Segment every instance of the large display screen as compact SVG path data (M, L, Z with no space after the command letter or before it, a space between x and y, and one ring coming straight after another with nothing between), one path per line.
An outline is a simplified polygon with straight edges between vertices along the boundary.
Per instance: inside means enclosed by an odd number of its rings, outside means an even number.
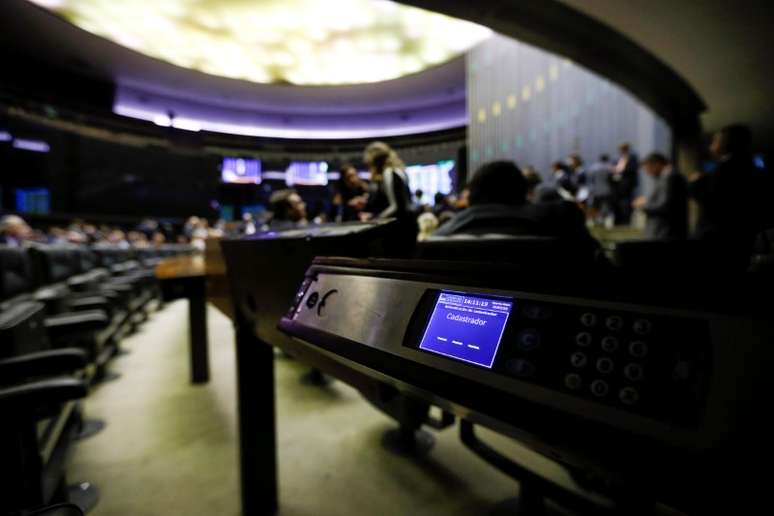
M328 184L328 164L325 162L309 162L296 161L291 162L286 172L286 182L288 186L300 185L307 186L324 186Z
M261 183L261 174L262 170L261 161L257 159L247 159L231 157L227 157L223 159L221 170L221 180L225 183L250 184L257 184Z
M513 299L483 297L450 291L441 291L439 295L419 346L420 349L488 368L492 367L509 316L513 307Z
M421 199L417 200L422 204L434 205L435 201L435 194L440 193L446 195L452 193L455 171L455 162L452 160L444 160L434 164L424 165L412 165L406 167L406 173L408 177L410 190L413 194L418 190L422 190L423 194Z
M15 190L16 204L16 211L25 214L50 214L50 193L48 189L44 188L25 188Z

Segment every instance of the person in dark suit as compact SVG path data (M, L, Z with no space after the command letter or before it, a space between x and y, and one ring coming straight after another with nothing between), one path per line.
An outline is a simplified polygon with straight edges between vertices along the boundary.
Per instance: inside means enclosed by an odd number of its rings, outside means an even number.
M752 156L752 134L748 127L741 125L732 125L723 128L714 135L709 149L718 166L712 173L697 173L691 177L689 192L699 205L699 216L695 230L694 237L717 245L718 257L726 259L741 267L747 265L756 234L764 230L770 219L768 212L771 201L767 198L771 193L765 184L764 175L755 168Z
M297 192L292 189L285 189L274 192L270 197L269 202L272 215L268 225L269 230L280 231L308 225L306 209L306 204Z
M685 239L687 235L687 185L683 176L676 171L664 155L657 153L652 153L642 162L642 166L648 176L653 178L655 185L649 195L638 197L633 203L634 209L642 209L647 217L645 233L648 238L655 239Z
M638 173L639 165L637 156L631 149L629 143L625 143L619 146L619 158L610 177L614 202L614 215L616 224L629 224L631 220L633 195L638 185Z
M434 236L498 234L516 236L547 236L576 241L579 252L593 254L599 246L586 229L584 215L575 203L563 201L532 203L527 201L528 184L526 179L516 164L508 161L496 161L485 164L477 170L470 183L470 207L459 213L435 232Z

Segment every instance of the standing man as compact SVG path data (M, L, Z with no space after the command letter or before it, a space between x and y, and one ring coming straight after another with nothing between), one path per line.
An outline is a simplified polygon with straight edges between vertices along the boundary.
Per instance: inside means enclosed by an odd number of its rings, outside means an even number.
M717 163L716 169L710 173L696 173L691 178L689 192L699 205L699 215L694 236L715 246L714 260L725 265L740 269L748 265L756 234L766 229L770 222L769 213L771 203L768 197L770 193L763 174L754 165L752 157L752 134L749 128L743 125L731 125L723 128L715 134L709 148L711 154Z
M619 146L619 158L614 170L611 178L612 182L615 206L615 224L630 224L632 211L632 200L638 184L638 157L631 149L629 143L624 143Z
M654 179L654 186L648 197L642 196L637 198L632 204L634 209L642 209L647 216L645 232L647 237L653 239L685 239L687 235L687 184L682 175L675 171L669 161L664 155L657 153L652 153L643 161L642 166L646 174Z
M587 174L587 179L589 191L589 204L591 208L591 216L593 221L598 224L600 223L607 224L609 217L613 211L611 206L612 202L612 195L611 182L612 168L608 154L602 154L597 162L592 165Z

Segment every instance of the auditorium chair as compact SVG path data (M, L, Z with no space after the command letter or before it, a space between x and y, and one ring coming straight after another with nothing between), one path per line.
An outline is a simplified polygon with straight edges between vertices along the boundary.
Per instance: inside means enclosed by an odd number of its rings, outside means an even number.
M573 240L554 237L513 235L494 233L466 233L452 236L431 237L424 241L418 243L416 257L422 259L435 259L477 262L494 262L525 266L539 266L561 272L571 272L580 268L596 267L601 268L609 267L609 263L600 248Z
M51 349L45 329L44 304L27 301L16 303L0 313L0 432L0 481L4 494L0 499L0 514L13 514L58 502L67 502L69 497L65 477L65 465L71 444L79 433L83 420L76 400L87 396L87 385L83 372L87 362L87 354L80 348ZM96 491L92 490L88 494L93 496Z
M695 239L681 240L665 240L644 239L617 242L614 247L613 260L616 266L622 270L646 275L653 274L676 273L714 276L722 272L743 272L750 267L751 256L749 250L744 250L742 245L736 245L726 242L715 242Z
M106 363L115 350L111 340L115 332L108 314L103 308L108 303L104 297L96 296L69 296L69 291L65 284L56 284L38 288L33 275L29 251L21 248L0 247L0 310L9 311L18 310L17 306L34 301L45 306L42 325L54 347L77 345L87 352L88 361L95 366L89 370L100 378L106 371ZM53 272L60 274L64 267L58 262Z
M134 323L138 323L146 318L146 306L153 298L158 296L159 288L153 269L145 267L135 258L132 250L105 244L94 245L93 250L99 258L100 265L111 272L113 285L121 285L131 287L133 293L130 308Z

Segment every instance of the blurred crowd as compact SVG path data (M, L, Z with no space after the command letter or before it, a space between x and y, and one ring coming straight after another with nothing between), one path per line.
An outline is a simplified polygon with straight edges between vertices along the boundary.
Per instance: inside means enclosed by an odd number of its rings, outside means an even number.
M305 202L296 190L284 189L271 193L268 209L257 216L247 212L237 221L216 220L212 224L205 217L191 216L183 223L147 219L132 228L93 224L77 220L66 226L33 229L18 215L7 215L0 220L0 242L12 246L32 242L43 243L100 244L138 248L158 246L167 243L189 243L202 249L206 239L278 231L313 224L392 218L401 226L407 242L463 232L545 235L588 239L588 226L630 226L635 214L644 219L644 236L653 239L683 239L690 237L715 240L747 248L758 234L774 227L766 192L771 191L771 175L754 163L752 153L752 136L745 126L728 126L715 135L709 148L714 170L682 174L667 156L653 151L642 160L629 144L621 144L614 159L604 153L588 167L581 156L574 154L554 163L549 174L543 174L528 166L522 169L512 162L499 161L485 164L473 173L471 182L456 193L436 195L432 205L422 203L423 191L410 192L406 169L397 152L384 143L375 141L365 148L363 159L370 172L370 182L362 179L353 165L343 165L329 212L321 212L309 221ZM688 228L688 200L693 197L698 207L698 220L691 235Z

